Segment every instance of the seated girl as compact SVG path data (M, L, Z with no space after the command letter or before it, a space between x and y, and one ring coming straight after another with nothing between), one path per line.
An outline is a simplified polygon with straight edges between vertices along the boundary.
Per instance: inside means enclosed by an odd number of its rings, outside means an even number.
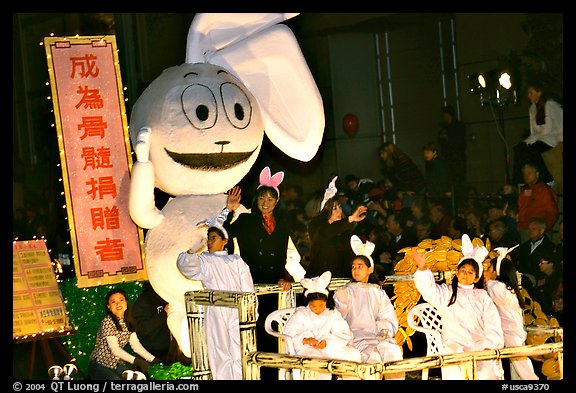
M327 288L331 280L331 272L327 271L318 277L302 279L301 283L305 290L304 295L307 301L307 306L299 306L285 324L283 333L291 337L296 355L361 362L361 355L357 348L350 345L353 337L352 332L346 321L338 311L327 306L329 292ZM318 379L328 380L333 378L330 373L318 373ZM298 378L298 370L294 370L294 379Z
M402 350L395 340L395 336L398 330L398 320L394 307L385 291L380 287L378 278L374 273L374 264L371 255L375 247L374 243L367 241L365 245L357 236L353 235L350 242L352 248L356 256L353 260L351 273L353 280L336 290L334 297L336 308L348 323L353 333L353 344L361 353L363 363L377 363L403 359ZM385 374L385 379L404 379L404 373Z

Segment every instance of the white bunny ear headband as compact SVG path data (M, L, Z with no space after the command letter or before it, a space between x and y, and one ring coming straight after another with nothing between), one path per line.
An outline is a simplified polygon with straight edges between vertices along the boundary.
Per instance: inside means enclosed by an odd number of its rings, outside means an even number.
M206 226L211 227L213 226L219 228L223 233L226 239L229 239L229 236L226 230L224 229L223 224L226 220L228 213L223 211L219 215L210 217L198 223L197 225L208 225Z
M495 250L498 254L496 266L496 269L497 275L500 275L500 270L501 264L504 258L513 250L519 246L518 244L512 248L500 247L495 248Z
M483 262L489 253L485 246L473 246L472 242L467 234L462 235L462 251L463 257L459 260L458 265L465 259L471 258L475 260L479 267L479 277L482 277L483 271Z
M327 201L331 198L335 196L337 192L336 183L338 176L335 176L329 184L327 189L325 191L324 196L322 202L320 206L320 211L322 211Z
M364 255L369 259L370 263L370 267L373 271L374 267L374 263L371 255L375 248L375 244L367 240L364 244L361 239L357 235L353 235L350 240L350 244L355 255Z
M302 161L309 161L315 156L322 141L325 125L324 111L322 98L295 36L288 26L279 23L298 15L297 13L200 13L195 15L188 33L187 42L186 63L207 63L219 66L230 72L240 80L258 101L264 122L264 129L271 142L289 156Z
M306 296L310 293L322 293L328 296L329 292L327 288L330 283L331 279L331 272L326 270L321 276L312 278L305 278L300 281L301 285L307 290L304 292L304 296Z

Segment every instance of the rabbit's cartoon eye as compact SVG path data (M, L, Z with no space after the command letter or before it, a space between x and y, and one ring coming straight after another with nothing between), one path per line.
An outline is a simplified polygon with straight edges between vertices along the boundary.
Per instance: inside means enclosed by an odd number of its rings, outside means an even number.
M220 89L225 113L231 125L238 129L244 129L250 124L252 113L252 105L249 98L240 87L232 83L223 83Z
M191 125L200 130L205 130L214 127L218 117L218 110L215 96L211 90L206 86L199 84L194 84L185 88L181 96L182 109Z

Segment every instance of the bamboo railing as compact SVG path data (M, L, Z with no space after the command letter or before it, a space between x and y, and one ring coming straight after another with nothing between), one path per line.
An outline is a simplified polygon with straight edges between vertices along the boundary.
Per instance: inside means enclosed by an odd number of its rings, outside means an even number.
M303 370L303 378L312 373L322 372L350 378L365 379L381 379L383 375L388 373L409 372L452 365L462 365L466 379L476 379L476 362L484 360L557 354L560 371L560 379L563 379L563 342L548 343L483 351L409 358L396 361L368 364L332 359L324 359L257 351L256 342L256 322L257 296L278 293L278 308L296 307L295 294L304 291L300 283L294 283L289 291L281 291L276 284L255 284L256 294L240 292L203 290L186 292L185 297L192 354L193 379L202 380L212 379L207 353L207 346L204 326L205 306L213 306L237 308L239 313L240 347L242 358L242 369L243 379L249 380L260 379L260 367ZM562 328L544 326L540 327L527 327L528 333L563 336ZM333 290L347 283L350 279L333 278L328 289ZM399 276L386 276L392 283L411 279L411 275ZM435 272L436 280L443 280L442 272Z

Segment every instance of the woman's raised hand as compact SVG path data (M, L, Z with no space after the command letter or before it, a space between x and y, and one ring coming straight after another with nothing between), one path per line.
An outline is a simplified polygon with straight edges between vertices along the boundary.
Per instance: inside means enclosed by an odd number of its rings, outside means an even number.
M240 205L241 197L241 190L239 186L234 186L233 188L228 191L228 193L226 207L228 210L233 211L237 209Z
M367 207L363 205L362 205L357 208L349 218L350 223L351 222L357 222L361 221L366 217Z

